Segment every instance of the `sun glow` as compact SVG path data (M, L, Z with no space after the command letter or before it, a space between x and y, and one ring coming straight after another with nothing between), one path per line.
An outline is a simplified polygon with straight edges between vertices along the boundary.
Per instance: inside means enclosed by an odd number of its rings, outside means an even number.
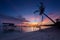
M39 23L37 22L32 22L28 24L34 25L37 25Z

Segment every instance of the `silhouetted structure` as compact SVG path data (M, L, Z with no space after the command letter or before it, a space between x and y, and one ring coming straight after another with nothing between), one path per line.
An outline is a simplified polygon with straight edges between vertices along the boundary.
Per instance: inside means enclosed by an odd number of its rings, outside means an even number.
M60 29L60 19L56 19L56 23L54 24L53 24L56 28Z
M5 32L8 31L14 31L14 30L16 26L12 23L2 23L3 27L3 31Z

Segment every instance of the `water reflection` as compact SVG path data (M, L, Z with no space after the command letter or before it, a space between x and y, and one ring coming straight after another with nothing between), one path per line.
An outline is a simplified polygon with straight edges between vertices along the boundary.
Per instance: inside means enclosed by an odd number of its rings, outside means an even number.
M25 32L30 32L39 30L39 28L37 27L22 27L22 31ZM50 25L49 27L45 26L41 26L41 30L42 29L50 28Z

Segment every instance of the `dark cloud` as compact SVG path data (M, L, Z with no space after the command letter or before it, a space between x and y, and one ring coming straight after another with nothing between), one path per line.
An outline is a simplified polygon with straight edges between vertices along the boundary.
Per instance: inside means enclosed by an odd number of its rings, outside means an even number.
M28 20L27 20L21 16L22 17L16 18L4 15L0 15L0 22L3 23L4 22L9 23L13 23L18 24L24 22L28 22Z

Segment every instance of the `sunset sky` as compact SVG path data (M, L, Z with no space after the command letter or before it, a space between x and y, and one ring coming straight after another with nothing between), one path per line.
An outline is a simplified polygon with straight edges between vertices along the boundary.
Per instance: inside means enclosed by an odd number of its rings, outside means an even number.
M18 18L21 16L27 20L29 20L31 22L36 22L34 21L39 22L41 17L37 14L39 13L36 14L33 14L34 11L38 9L39 5L39 2L43 1L43 2L45 6L45 10L46 8L45 13L51 17L53 19L59 18L60 16L60 0L0 0L0 14L3 14L4 15L13 17ZM44 15L45 20L44 21L46 22L48 20Z

